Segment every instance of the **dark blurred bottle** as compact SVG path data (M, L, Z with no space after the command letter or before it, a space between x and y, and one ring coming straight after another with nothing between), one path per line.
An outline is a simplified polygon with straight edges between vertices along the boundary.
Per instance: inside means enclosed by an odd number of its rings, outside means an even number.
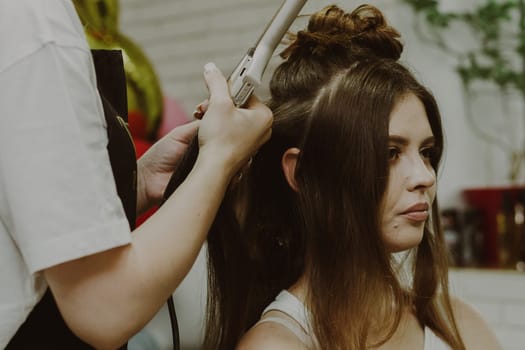
M442 210L441 215L441 219L443 227L444 237L445 243L447 247L448 251L448 258L450 266L455 266L459 267L464 265L461 252L462 251L461 226L459 220L458 210L453 208L450 208Z
M515 233L514 216L514 207L509 193L505 192L502 192L501 205L499 210L496 215L497 229L498 260L498 267L503 268L514 268L513 259L513 249Z
M485 247L485 234L483 228L483 214L481 210L474 208L470 208L465 211L464 218L464 227L462 231L462 251L461 253L464 266L469 267L480 267L485 266L487 262L484 257Z
M514 260L515 266L518 271L525 272L525 190L520 190L517 195L517 199L514 205L514 229L515 227L514 236Z

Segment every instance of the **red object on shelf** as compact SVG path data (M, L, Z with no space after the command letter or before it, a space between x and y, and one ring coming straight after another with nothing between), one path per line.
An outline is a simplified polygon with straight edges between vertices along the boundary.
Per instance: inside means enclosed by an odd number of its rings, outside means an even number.
M128 110L128 121L129 129L131 134L134 139L140 139L147 140L147 123L146 118L140 111L132 110Z
M134 138L133 142L135 143L136 156L137 160L139 158L151 147L152 143L143 139ZM136 227L140 226L143 222L157 210L157 207L152 208L136 218Z
M164 109L163 115L159 127L157 131L157 140L164 136L177 126L182 125L192 120L184 111L182 107L178 102L178 101L170 97L166 96L164 98L163 111Z
M138 159L151 147L152 143L152 142L144 140L144 139L133 138L134 146L135 144L136 158Z
M497 215L501 210L502 206L502 199L505 194L514 203L518 197L518 192L525 190L524 186L509 186L507 187L487 187L467 189L463 190L463 195L468 205L481 211L483 215L484 245L484 260L486 267L498 267L499 260L498 257L498 238Z

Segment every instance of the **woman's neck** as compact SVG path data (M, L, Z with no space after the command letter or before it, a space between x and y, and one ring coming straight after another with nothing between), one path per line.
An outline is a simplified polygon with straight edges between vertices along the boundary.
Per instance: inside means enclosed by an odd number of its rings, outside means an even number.
M307 293L308 289L308 284L306 278L307 277L303 274L294 284L287 289L288 291L289 292L299 299L303 304L306 304Z

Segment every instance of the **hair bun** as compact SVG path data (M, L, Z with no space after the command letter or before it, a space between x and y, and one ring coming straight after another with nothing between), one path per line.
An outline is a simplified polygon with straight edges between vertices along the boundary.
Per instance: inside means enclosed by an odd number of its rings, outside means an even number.
M400 35L393 27L389 26L380 10L370 5L361 5L351 13L347 13L336 5L332 5L324 8L320 11L313 14L310 18L307 29L290 36L291 44L281 53L281 57L286 59L311 55L321 57L338 53L354 57L373 56L398 60L404 47L399 39Z

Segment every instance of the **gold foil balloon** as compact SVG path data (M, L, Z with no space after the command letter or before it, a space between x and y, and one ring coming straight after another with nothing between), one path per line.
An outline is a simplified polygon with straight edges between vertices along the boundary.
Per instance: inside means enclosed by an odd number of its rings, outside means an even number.
M141 134L133 136L144 137L150 140L155 139L157 130L159 126L163 111L163 97L157 76L150 62L144 53L135 43L120 32L118 25L119 5L118 0L73 0L75 7L84 26L88 43L92 49L117 49L122 50L127 86L128 107L130 123L135 125L135 129L141 122L145 123L145 130L132 130ZM144 118L144 121L130 120L133 118Z

